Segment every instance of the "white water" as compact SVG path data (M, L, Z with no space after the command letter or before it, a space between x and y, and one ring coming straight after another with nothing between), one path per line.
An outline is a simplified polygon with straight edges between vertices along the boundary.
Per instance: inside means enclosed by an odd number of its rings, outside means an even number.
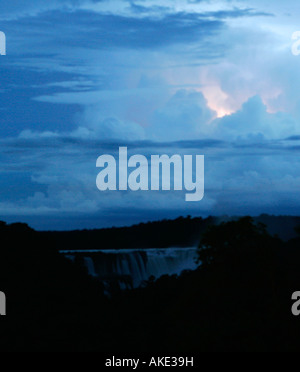
M179 275L185 270L195 270L198 265L196 264L197 252L197 248L169 248L165 249L134 249L112 250L95 250L91 251L86 250L78 251L60 251L68 258L74 260L76 255L83 258L83 264L87 267L89 274L102 280L107 282L113 280L117 281L121 289L130 288L137 288L145 281L149 280L150 277L157 279L164 275Z

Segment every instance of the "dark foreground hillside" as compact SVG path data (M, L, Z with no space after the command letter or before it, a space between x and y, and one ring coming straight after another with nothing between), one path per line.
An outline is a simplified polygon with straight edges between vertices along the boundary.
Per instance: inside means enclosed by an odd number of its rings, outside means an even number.
M115 294L110 300L104 296L101 284L89 277L79 263L72 263L57 253L54 240L44 237L24 225L0 225L1 246L0 251L0 289L7 294L7 317L0 317L0 350L15 351L86 351L117 352L158 351L162 352L237 351L300 351L300 318L291 316L292 293L300 289L300 238L285 242L270 235L262 225L257 225L249 218L208 227L200 242L199 257L203 264L196 272L188 272L179 277L164 277L157 281L151 280L146 288Z

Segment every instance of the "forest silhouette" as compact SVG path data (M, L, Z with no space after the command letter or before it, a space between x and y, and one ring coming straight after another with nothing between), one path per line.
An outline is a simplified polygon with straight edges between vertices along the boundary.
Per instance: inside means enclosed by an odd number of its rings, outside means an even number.
M285 240L269 233L265 225L255 221L250 216L216 224L215 219L197 221L200 226L197 236L193 219L181 219L181 225L177 220L177 231L167 229L168 234L173 234L165 244L174 243L179 233L182 244L198 238L199 248L198 252L199 268L194 272L185 272L180 276L165 276L157 280L152 278L141 288L129 291L117 291L109 297L105 296L102 283L89 276L81 262L67 260L58 250L62 247L69 249L66 239L58 244L59 233L39 233L24 224L0 224L1 247L0 252L0 290L5 292L7 297L7 317L0 317L1 336L0 341L1 351L87 351L110 352L183 352L220 351L298 351L300 347L299 335L300 319L291 314L291 295L300 288L300 236L295 233L295 237ZM151 241L152 237L145 235L144 242ZM184 229L189 223L192 228Z

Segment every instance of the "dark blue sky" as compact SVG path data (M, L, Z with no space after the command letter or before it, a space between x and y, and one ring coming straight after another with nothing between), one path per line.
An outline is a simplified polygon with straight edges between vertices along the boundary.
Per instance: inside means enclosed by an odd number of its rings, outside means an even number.
M7 56L0 56L0 218L9 222L18 221L28 222L37 229L69 229L131 224L136 222L187 215L256 214L262 213L285 214L300 214L300 58L292 55L292 33L300 29L300 10L295 1L205 0L136 0L73 0L46 1L38 0L14 0L0 4L0 30L7 34ZM185 203L184 192L123 192L101 193L96 188L96 158L104 153L116 154L120 145L128 147L131 154L205 154L205 198L199 203Z

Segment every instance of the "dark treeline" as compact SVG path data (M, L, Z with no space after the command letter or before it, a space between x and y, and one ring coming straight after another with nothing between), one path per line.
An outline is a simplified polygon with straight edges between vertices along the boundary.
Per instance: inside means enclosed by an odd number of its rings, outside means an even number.
M110 298L104 297L101 283L88 276L84 268L77 262L68 261L53 248L57 242L34 231L24 224L0 225L1 246L0 251L0 290L7 294L7 317L0 317L0 350L17 351L94 351L115 353L120 352L160 352L164 354L173 352L228 351L300 351L300 318L291 316L292 293L300 289L300 238L296 237L286 242L268 233L264 227L248 217L207 227L199 242L199 259L202 263L196 271L183 273L180 277L164 277L156 281L152 277L144 288L115 294Z
M43 238L55 241L55 246L61 250L70 249L78 250L87 249L105 249L140 248L165 248L173 246L182 247L192 246L198 243L203 233L209 226L217 224L223 221L237 220L237 217L232 217L224 216L222 217L195 218L187 217L181 217L174 220L166 220L154 222L144 223L130 227L87 230L83 230L56 232L40 232ZM265 224L271 234L278 234L284 241L296 236L294 229L296 225L300 225L300 217L262 215L254 218L255 222L261 222Z
M39 232L43 237L52 239L61 250L67 249L105 249L140 248L164 248L174 246L183 247L192 246L198 242L202 233L209 226L217 222L216 218L210 217L205 219L188 217L186 218L181 217L175 220L166 220L154 222L144 223L130 227L87 230L68 231L64 232Z

